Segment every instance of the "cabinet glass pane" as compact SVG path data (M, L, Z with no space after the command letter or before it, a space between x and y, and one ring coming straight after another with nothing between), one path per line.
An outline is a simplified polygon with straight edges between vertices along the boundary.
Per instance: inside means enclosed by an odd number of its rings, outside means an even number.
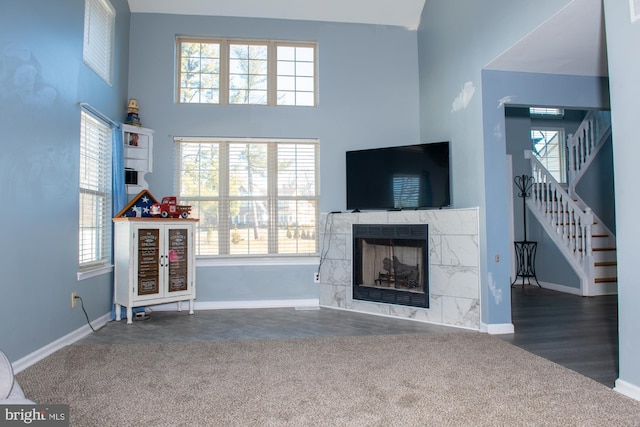
M188 290L188 230L184 229L168 229L168 247L169 283L168 292L184 291Z
M159 285L160 276L159 271L159 255L160 251L159 244L159 229L140 229L138 235L138 295L147 295L158 294L160 290Z

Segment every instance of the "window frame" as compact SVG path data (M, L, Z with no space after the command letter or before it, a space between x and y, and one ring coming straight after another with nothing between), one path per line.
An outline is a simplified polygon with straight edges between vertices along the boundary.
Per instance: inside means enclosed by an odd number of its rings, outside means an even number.
M113 128L99 117L82 108L80 119L79 179L78 184L79 197L78 224L78 280L84 279L110 271L112 267L112 223L111 219L112 201L112 148ZM89 233L89 246L85 242L83 229L95 229ZM84 195L95 198L94 202L83 203ZM92 219L85 220L87 210L93 212ZM89 256L85 260L85 254L88 250ZM97 154L92 156L87 153Z
M540 126L532 126L530 131L532 148L532 155L536 157L546 169L548 166L548 161L545 161L546 157L541 157L536 154L536 151L533 146L533 132L557 132L558 136L558 163L560 168L559 173L561 180L557 179L554 172L550 171L548 172L561 184L567 184L568 180L567 149L566 132L564 127Z
M320 199L319 166L319 141L315 139L257 138L178 137L174 137L175 172L174 177L175 192L182 203L213 202L218 203L217 209L218 223L215 228L218 236L217 254L201 254L198 239L196 243L196 255L197 259L212 260L228 259L257 261L267 259L278 260L317 257L319 253L319 232L320 220L319 203ZM246 196L230 193L230 170L234 165L229 162L230 145L240 143L267 144L267 195ZM238 202L265 199L269 208L267 231L267 253L231 253L231 239L233 231L231 212L229 208L231 201ZM218 194L214 196L190 195L183 194L182 189L181 145L190 143L203 144L218 144L219 161L218 180ZM279 145L302 144L312 146L314 150L314 195L279 195L277 182L278 166L277 150ZM313 205L315 247L312 252L279 252L278 244L279 212L276 207L281 201L311 201ZM198 223L196 239L205 227ZM223 217L223 213L228 213L228 217Z
M113 79L114 57L115 31L116 11L109 0L85 0L85 11L83 35L83 62L108 84L112 85ZM92 25L94 18L103 19L96 25ZM95 11L102 15L96 16ZM94 39L98 39L96 43L93 42Z
M306 41L292 41L249 39L216 38L177 36L176 40L175 55L175 102L180 105L198 104L213 105L276 106L283 107L318 107L318 43ZM220 57L219 72L219 93L218 102L182 102L182 52L181 43L196 43L219 44ZM230 88L230 46L235 44L244 45L259 45L267 47L267 103L233 103L229 102ZM278 104L278 90L277 51L278 47L313 48L313 105Z

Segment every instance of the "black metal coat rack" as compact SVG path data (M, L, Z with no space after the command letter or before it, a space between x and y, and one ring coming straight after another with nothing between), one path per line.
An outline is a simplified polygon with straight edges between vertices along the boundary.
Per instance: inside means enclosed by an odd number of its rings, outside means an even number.
M523 228L524 240L514 242L517 264L517 273L515 278L511 285L514 286L520 276L522 279L523 288L525 284L525 278L531 285L531 278L535 279L536 284L540 287L535 271L535 259L537 248L537 242L527 240L526 200L530 195L534 184L534 180L533 176L524 174L515 177L514 182L519 191L518 196L522 198L523 204Z

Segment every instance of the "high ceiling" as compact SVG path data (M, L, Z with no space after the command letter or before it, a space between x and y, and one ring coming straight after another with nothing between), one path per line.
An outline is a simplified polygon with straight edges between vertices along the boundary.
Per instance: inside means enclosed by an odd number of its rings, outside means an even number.
M486 68L509 71L590 76L599 76L603 77L608 76L604 23L601 0L575 0L489 64Z
M573 0L562 10L490 63L486 68L498 70L591 76L607 76L607 66L601 0ZM155 13L270 18L356 23L400 26L413 30L418 28L425 0L324 0L316 2L297 0L127 0L132 13Z
M131 12L145 12L178 14L270 18L373 24L400 26L412 29L417 29L425 0L329 0L313 1L291 0L136 0L128 0Z

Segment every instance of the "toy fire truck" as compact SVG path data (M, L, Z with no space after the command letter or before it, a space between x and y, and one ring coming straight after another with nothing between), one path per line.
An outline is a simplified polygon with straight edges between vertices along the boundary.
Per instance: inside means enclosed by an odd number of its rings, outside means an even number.
M178 205L177 201L175 196L167 196L162 199L161 203L156 203L151 206L150 211L151 215L155 217L159 216L163 218L171 217L176 218L180 217L183 218L187 218L191 210L191 206L185 205Z

